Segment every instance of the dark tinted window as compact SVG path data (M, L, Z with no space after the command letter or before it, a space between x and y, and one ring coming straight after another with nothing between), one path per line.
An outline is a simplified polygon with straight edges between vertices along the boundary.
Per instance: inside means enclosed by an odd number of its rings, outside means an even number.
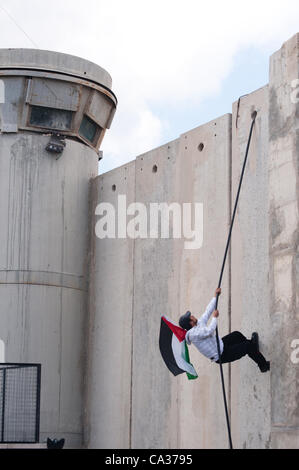
M79 130L79 134L85 139L91 143L94 143L95 138L99 127L95 122L85 115L83 119Z
M30 125L40 127L56 129L61 130L71 130L72 118L73 114L72 111L62 110L53 108L49 108L37 106L32 106L30 120Z

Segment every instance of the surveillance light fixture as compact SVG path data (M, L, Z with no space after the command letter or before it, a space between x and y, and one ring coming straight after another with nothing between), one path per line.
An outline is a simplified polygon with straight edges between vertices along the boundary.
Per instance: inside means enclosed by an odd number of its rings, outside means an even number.
M54 153L58 155L56 160L58 160L63 152L66 145L65 138L65 136L58 133L53 133L49 142L47 146L46 145L46 150L50 153Z

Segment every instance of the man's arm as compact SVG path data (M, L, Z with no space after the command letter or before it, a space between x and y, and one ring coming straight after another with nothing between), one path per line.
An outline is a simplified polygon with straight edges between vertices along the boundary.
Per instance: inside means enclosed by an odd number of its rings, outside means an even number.
M208 305L205 312L204 313L200 318L199 321L202 323L207 324L208 321L210 317L214 311L216 307L216 296L221 294L221 288L217 288L215 292L215 296Z
M198 338L203 339L204 339L212 335L216 329L217 325L217 318L219 315L219 314L218 310L214 310L213 315L213 317L209 325L209 326L200 327L196 333L195 333Z

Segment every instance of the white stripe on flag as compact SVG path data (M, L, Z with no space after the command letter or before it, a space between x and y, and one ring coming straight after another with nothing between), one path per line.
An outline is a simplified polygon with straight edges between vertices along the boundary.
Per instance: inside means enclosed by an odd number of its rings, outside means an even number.
M198 376L193 366L184 359L184 353L185 341L180 342L177 337L173 334L172 337L172 348L174 356L174 357L179 368L180 368L185 371L194 376Z

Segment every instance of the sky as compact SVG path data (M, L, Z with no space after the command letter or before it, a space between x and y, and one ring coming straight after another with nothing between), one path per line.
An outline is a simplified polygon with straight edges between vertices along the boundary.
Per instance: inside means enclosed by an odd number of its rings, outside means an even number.
M183 133L215 118L231 111L232 103L245 93L249 93L268 83L269 56L281 47L282 43L299 31L299 0L252 0L248 2L237 0L215 1L187 0L104 0L0 0L0 48L16 47L45 49L77 55L100 65L109 72L113 80L113 91L117 96L119 104L111 129L107 131L102 147L105 156L100 165L100 172L105 172L133 160L139 155L179 137Z

